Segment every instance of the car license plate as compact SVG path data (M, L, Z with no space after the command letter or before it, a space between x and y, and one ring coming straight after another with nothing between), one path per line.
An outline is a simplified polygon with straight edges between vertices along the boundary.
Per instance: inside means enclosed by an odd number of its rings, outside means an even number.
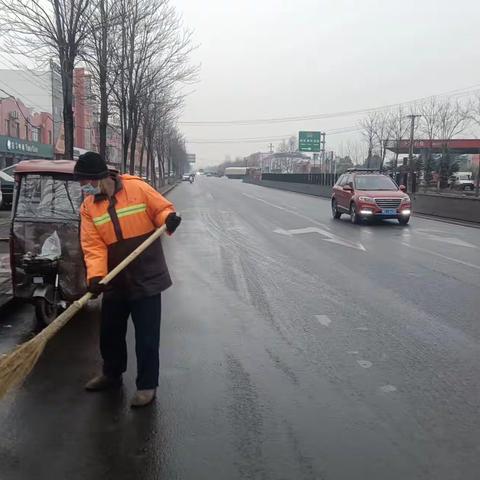
M385 215L396 215L397 213L396 209L382 209L382 214Z
M33 283L36 284L43 284L44 282L44 281L43 277L33 277Z

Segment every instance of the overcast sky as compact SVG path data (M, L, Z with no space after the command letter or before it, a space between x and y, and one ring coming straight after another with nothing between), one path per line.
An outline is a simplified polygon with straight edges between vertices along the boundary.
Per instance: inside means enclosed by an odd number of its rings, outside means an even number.
M397 103L480 84L480 33L478 25L480 17L480 2L476 0L401 0L283 0L172 0L184 17L185 24L194 30L195 42L199 44L192 61L201 64L199 82L187 89L194 91L187 99L181 120L194 122L286 117L346 111ZM263 137L279 142L279 137L297 134L298 130L329 130L357 125L358 117L342 117L334 119L245 126L193 126L184 124L180 126L189 141L188 148L191 153L196 153L200 166L220 163L226 155L243 156L256 151L267 151L269 140L262 140L256 143L199 144L192 141ZM341 149L343 143L359 134L326 136L329 148Z

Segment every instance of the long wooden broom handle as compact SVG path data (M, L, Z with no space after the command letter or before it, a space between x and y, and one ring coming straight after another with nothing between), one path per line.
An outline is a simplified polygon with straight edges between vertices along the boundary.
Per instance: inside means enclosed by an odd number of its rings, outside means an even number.
M102 284L107 284L113 279L127 266L136 258L142 253L155 241L163 234L165 233L167 228L165 224L159 228L152 234L123 260L104 277L100 282Z

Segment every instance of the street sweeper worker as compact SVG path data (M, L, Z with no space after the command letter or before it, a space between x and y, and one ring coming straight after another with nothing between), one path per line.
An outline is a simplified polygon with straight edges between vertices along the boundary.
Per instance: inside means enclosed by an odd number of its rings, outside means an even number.
M103 372L89 381L84 388L89 391L101 391L121 386L123 373L127 366L126 332L128 319L131 314L135 330L137 365L136 392L130 406L139 407L150 404L155 397L159 374L159 352L161 309L161 293L172 284L159 238L129 265L107 286L100 283L103 277L116 266L159 227L165 224L170 236L182 222L175 212L174 206L147 183L138 177L110 172L103 158L98 153L88 152L79 157L74 169L84 195L84 200L81 206L81 242L87 273L88 290L95 295L103 293L100 332L100 349L103 360Z

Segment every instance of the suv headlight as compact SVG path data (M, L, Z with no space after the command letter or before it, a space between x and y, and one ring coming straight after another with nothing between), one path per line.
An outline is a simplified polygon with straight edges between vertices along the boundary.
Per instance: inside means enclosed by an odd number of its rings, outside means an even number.
M362 202L371 204L375 204L375 200L373 198L365 196L359 196L358 199Z
M411 203L410 197L408 196L404 197L403 197L401 201L401 204L404 204Z

